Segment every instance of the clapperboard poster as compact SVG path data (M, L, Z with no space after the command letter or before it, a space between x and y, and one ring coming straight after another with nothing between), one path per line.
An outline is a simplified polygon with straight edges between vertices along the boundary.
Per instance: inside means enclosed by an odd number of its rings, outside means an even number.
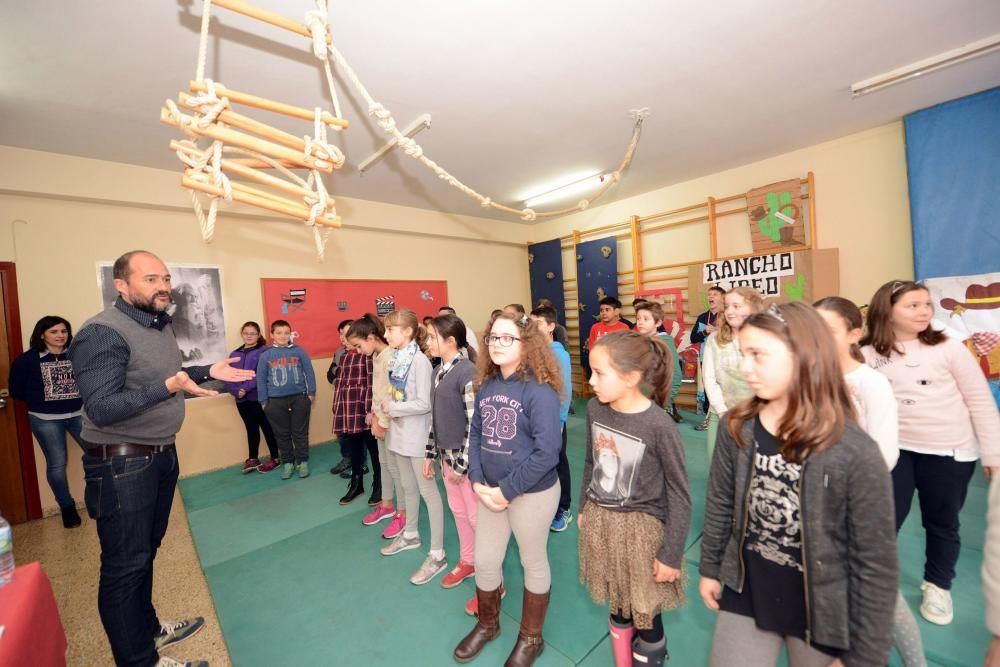
M282 295L282 313L287 314L292 311L304 309L306 299L306 289L290 289L287 293Z
M375 300L376 311L378 316L383 317L395 310L395 297L389 294L388 296L378 297Z

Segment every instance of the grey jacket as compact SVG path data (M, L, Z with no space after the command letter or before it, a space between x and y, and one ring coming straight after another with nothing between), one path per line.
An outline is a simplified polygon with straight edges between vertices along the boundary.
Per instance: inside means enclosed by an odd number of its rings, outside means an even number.
M844 650L841 659L846 667L886 665L889 657L892 622L898 586L897 557L891 479L877 444L856 425L849 423L839 442L824 451L809 456L802 466L799 491L802 522L802 546L807 618L806 640ZM754 468L755 443L752 419L743 424L742 435L748 446L740 448L727 430L728 416L720 425L708 483L703 536L699 572L704 577L716 580L741 593L745 575L741 554L747 519L747 496Z

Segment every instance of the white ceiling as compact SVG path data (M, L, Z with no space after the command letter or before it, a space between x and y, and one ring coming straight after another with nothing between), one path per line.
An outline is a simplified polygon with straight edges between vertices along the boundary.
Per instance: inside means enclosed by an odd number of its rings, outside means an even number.
M854 100L849 84L1000 32L1000 3L995 0L870 0L782 2L749 0L596 2L589 0L440 0L430 3L384 0L377 2L330 2L333 38L375 98L393 112L401 128L424 112L433 115L433 126L416 137L428 155L479 192L519 208L519 194L568 172L617 167L631 132L630 108L651 108L633 166L611 197L629 196L886 123L920 108L1000 85L1000 52ZM195 77L202 0L6 0L0 8L0 144L178 170L180 165L166 146L180 132L158 122L159 107ZM308 40L219 8L214 8L207 74L228 87L303 106L329 105L322 74ZM352 127L337 137L349 163L327 181L332 194L474 215L487 215L478 204L442 182L411 158L398 153L360 176L356 166L385 141L354 92L338 79L342 108ZM255 0L256 4L299 20L314 4L308 0ZM295 126L276 116L248 113L301 135L311 131L311 122Z

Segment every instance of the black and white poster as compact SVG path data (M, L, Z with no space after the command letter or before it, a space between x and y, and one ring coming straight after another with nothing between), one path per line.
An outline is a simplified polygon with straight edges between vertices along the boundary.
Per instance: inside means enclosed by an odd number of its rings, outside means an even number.
M171 276L173 302L168 311L173 319L173 330L183 356L183 363L197 365L213 363L226 357L227 351L224 324L224 313L221 289L221 267L178 264L166 264ZM118 296L112 277L113 262L98 262L98 282L101 293L103 307L109 307Z

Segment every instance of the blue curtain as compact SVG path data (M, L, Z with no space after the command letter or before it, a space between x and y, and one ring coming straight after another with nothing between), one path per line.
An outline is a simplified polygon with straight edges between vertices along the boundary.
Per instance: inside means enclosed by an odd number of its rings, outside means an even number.
M540 298L546 298L551 301L559 316L559 322L565 327L565 314L564 279L561 243L559 238L544 242L531 244L528 249L529 255L529 270L532 308Z
M618 297L617 239L613 236L584 242L576 246L578 296L581 309L579 315L582 359L586 359L586 354L583 349L593 324L598 321L600 299L606 296Z
M916 279L977 274L1000 271L1000 87L919 111L904 117L915 270Z

